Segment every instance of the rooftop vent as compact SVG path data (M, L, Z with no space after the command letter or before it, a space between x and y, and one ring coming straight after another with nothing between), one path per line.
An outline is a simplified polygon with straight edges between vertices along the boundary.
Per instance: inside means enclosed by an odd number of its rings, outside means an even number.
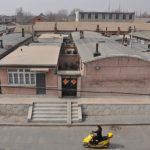
M3 40L0 40L0 48L3 48Z
M96 29L97 33L100 29L98 24Z
M22 37L25 37L25 31L23 27L22 30Z
M148 44L148 50L150 50L150 44Z
M99 45L100 44L96 43L96 50L94 54L93 53L94 57L101 56L101 53L98 51Z
M80 31L80 39L84 39L84 32L82 31Z
M124 40L124 46L127 46L128 45L128 41L127 36Z
M57 23L55 23L54 28L54 33L57 33Z
M148 44L148 48L147 52L150 52L150 44Z
M100 43L106 43L106 41L97 41Z

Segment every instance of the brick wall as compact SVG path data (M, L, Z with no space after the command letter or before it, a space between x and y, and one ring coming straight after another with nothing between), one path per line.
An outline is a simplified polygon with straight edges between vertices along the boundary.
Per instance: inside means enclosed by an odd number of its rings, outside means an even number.
M85 73L83 77L82 78L82 90L87 91L109 92L117 92L134 93L138 93L149 94L150 92L150 63L136 58L122 57L115 57L111 58L103 59L87 63L85 66ZM86 92L87 93L82 93L82 96L96 96L100 94L98 94ZM96 70L97 65L101 69L97 70Z

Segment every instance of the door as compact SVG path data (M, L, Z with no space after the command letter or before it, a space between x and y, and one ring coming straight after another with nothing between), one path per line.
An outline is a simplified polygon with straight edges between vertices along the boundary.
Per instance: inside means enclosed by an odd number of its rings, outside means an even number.
M36 86L37 90L36 88L36 93L40 95L41 94L46 94L46 87L45 74L43 73L37 73L36 76Z
M0 83L0 94L2 94L1 84L1 80Z
M77 78L68 77L66 78L62 78L62 94L63 98L65 96L77 96Z

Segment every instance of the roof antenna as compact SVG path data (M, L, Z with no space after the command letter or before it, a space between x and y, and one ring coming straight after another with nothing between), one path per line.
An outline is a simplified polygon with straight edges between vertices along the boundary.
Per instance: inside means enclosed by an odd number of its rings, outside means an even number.
M110 0L109 1L108 8L108 12L110 12Z

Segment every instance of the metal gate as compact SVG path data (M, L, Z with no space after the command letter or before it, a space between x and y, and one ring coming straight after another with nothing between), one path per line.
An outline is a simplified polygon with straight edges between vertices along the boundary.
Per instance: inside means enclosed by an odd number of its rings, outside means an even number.
M77 78L67 77L66 78L62 78L62 94L63 98L65 96L77 96Z

